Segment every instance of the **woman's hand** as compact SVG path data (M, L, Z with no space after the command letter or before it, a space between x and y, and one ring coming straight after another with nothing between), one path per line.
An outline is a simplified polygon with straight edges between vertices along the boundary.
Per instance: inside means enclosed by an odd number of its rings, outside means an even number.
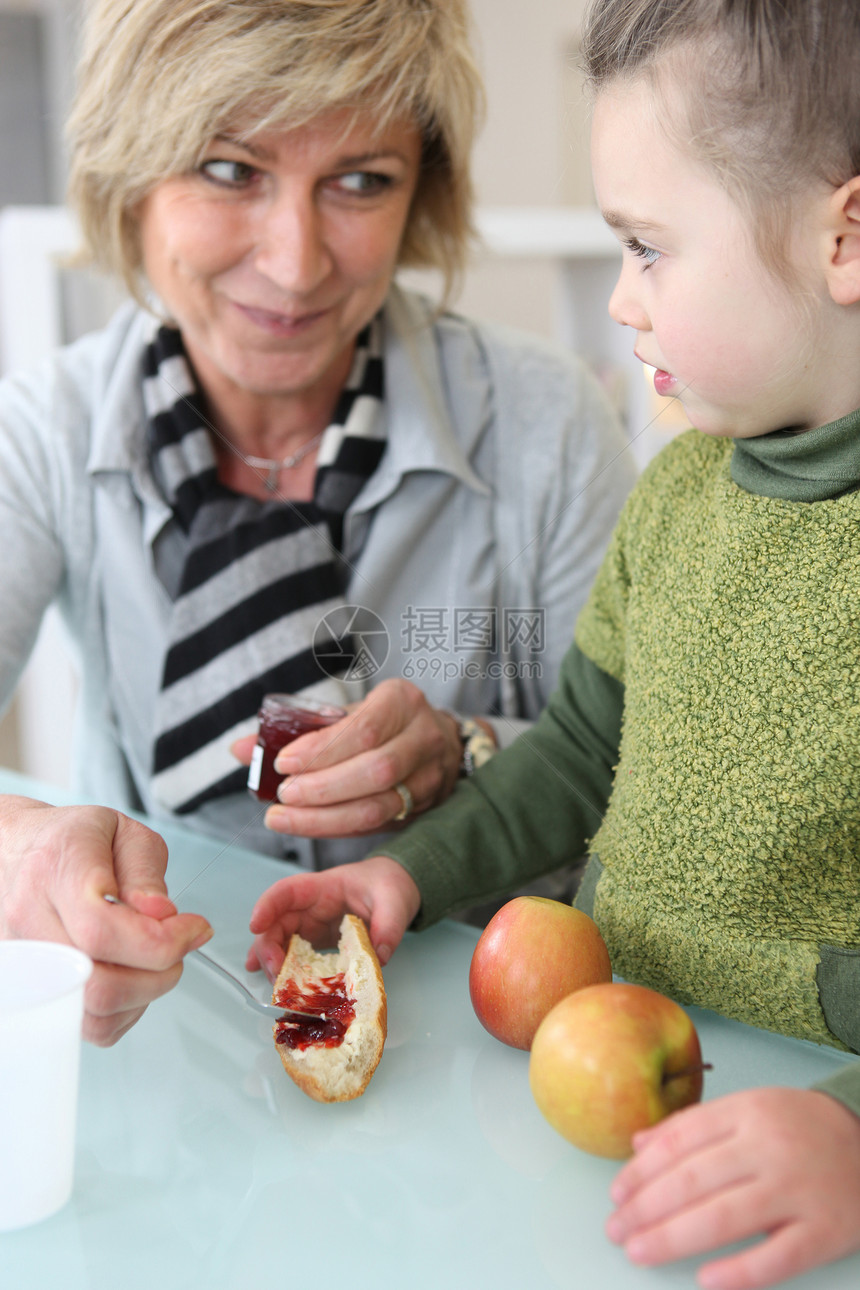
M179 914L167 896L164 876L168 854L163 839L143 825L115 811L96 807L55 807L25 798L8 796L0 799L0 938L49 940L73 945L94 959L95 967L85 990L84 1038L103 1047L114 1043L139 1019L148 1004L174 986L181 975L183 955L210 939L213 929L198 915ZM119 898L121 906L105 902L105 894Z
M406 785L413 800L412 815L444 802L456 783L463 754L456 720L450 713L431 707L420 688L400 678L381 682L364 700L351 708L347 717L327 728L303 735L285 747L276 760L276 770L290 777L279 787L280 802L266 811L265 824L275 831L306 837L344 837L365 835L396 827L395 818L404 805L395 785ZM249 764L255 741L251 735L233 744L234 755Z
M302 873L279 880L260 897L251 913L250 928L257 936L246 958L246 968L252 971L262 967L271 981L278 975L291 934L297 933L320 949L337 945L340 922L346 912L360 916L367 924L371 941L382 965L388 961L420 908L421 899L418 887L405 869L390 857L379 856L313 873Z
M635 1156L617 1176L610 1192L618 1207L607 1223L607 1233L636 1264L651 1265L695 1255L759 1234L765 1239L748 1248L702 1266L697 1283L708 1290L745 1290L768 1286L860 1249L860 1118L834 1099L819 1091L767 1088L741 1092L685 1109L634 1138Z

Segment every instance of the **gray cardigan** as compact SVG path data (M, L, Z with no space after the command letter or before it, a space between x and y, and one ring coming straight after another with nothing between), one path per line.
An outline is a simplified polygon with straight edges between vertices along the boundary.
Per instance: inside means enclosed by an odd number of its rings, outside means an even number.
M386 305L386 454L346 516L344 556L351 571L346 599L376 612L387 628L391 651L377 678L410 675L434 705L473 715L493 712L498 741L505 746L539 713L555 684L565 647L635 472L623 435L596 382L576 359L540 341L448 315L436 319L427 301L394 288ZM150 475L145 450L140 370L141 350L157 323L130 304L104 329L56 352L41 368L0 381L0 700L8 702L48 604L57 601L79 658L81 686L74 761L76 793L89 800L159 816L150 788L151 719L165 650L169 600L154 571L153 548L171 516ZM284 855L285 839L262 828L260 804L236 794L204 808L190 823L273 854ZM310 844L290 839L290 858L321 866L366 854L371 840ZM481 638L480 624L497 628L494 643Z

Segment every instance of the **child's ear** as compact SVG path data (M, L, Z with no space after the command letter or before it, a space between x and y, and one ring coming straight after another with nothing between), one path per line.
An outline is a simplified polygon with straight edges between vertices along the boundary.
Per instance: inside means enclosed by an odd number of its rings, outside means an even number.
M850 180L833 193L829 206L831 218L828 231L827 265L826 270L830 295L836 303L847 305L860 302L860 175Z

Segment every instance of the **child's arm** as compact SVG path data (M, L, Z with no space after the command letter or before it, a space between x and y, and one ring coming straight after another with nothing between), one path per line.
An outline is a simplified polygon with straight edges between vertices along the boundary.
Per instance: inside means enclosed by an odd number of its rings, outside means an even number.
M541 718L531 730L490 760L471 780L464 781L443 806L421 815L371 860L280 880L258 900L250 927L257 937L247 961L251 971L259 967L276 976L289 936L296 931L317 945L335 944L341 916L350 911L369 921L371 939L384 963L416 917L420 929L456 908L515 889L533 878L578 859L601 820L608 799L617 757L624 687L572 645L565 660L562 680Z
M637 1264L650 1265L695 1255L756 1235L766 1238L742 1251L703 1265L697 1283L708 1290L747 1290L770 1285L860 1249L860 1118L840 1102L822 1092L772 1087L741 1092L688 1108L634 1138L635 1155L616 1177L610 1193L618 1208L607 1222L607 1233Z
M599 667L574 643L565 657L558 686L536 725L490 759L472 778L465 780L442 806L419 816L400 834L386 841L383 852L397 861L414 877L423 901L417 924L419 930L462 907L511 892L545 874L579 859L599 827L609 799L618 758L624 694L624 684Z
M295 932L320 948L337 944L340 923L344 913L353 913L364 919L381 963L386 963L419 910L421 899L416 883L397 862L385 856L377 856L352 864L348 864L313 873L303 873L281 879L263 893L252 911L250 929L257 935L246 959L247 970L264 969L271 980L280 969L290 936Z

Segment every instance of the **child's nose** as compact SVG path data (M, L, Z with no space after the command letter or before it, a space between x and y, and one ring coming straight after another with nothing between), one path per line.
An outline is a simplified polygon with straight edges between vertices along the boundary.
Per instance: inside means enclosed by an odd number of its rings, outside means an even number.
M611 318L620 324L629 326L638 331L650 330L650 321L635 289L635 282L632 282L626 264L622 269L609 301L608 310Z

